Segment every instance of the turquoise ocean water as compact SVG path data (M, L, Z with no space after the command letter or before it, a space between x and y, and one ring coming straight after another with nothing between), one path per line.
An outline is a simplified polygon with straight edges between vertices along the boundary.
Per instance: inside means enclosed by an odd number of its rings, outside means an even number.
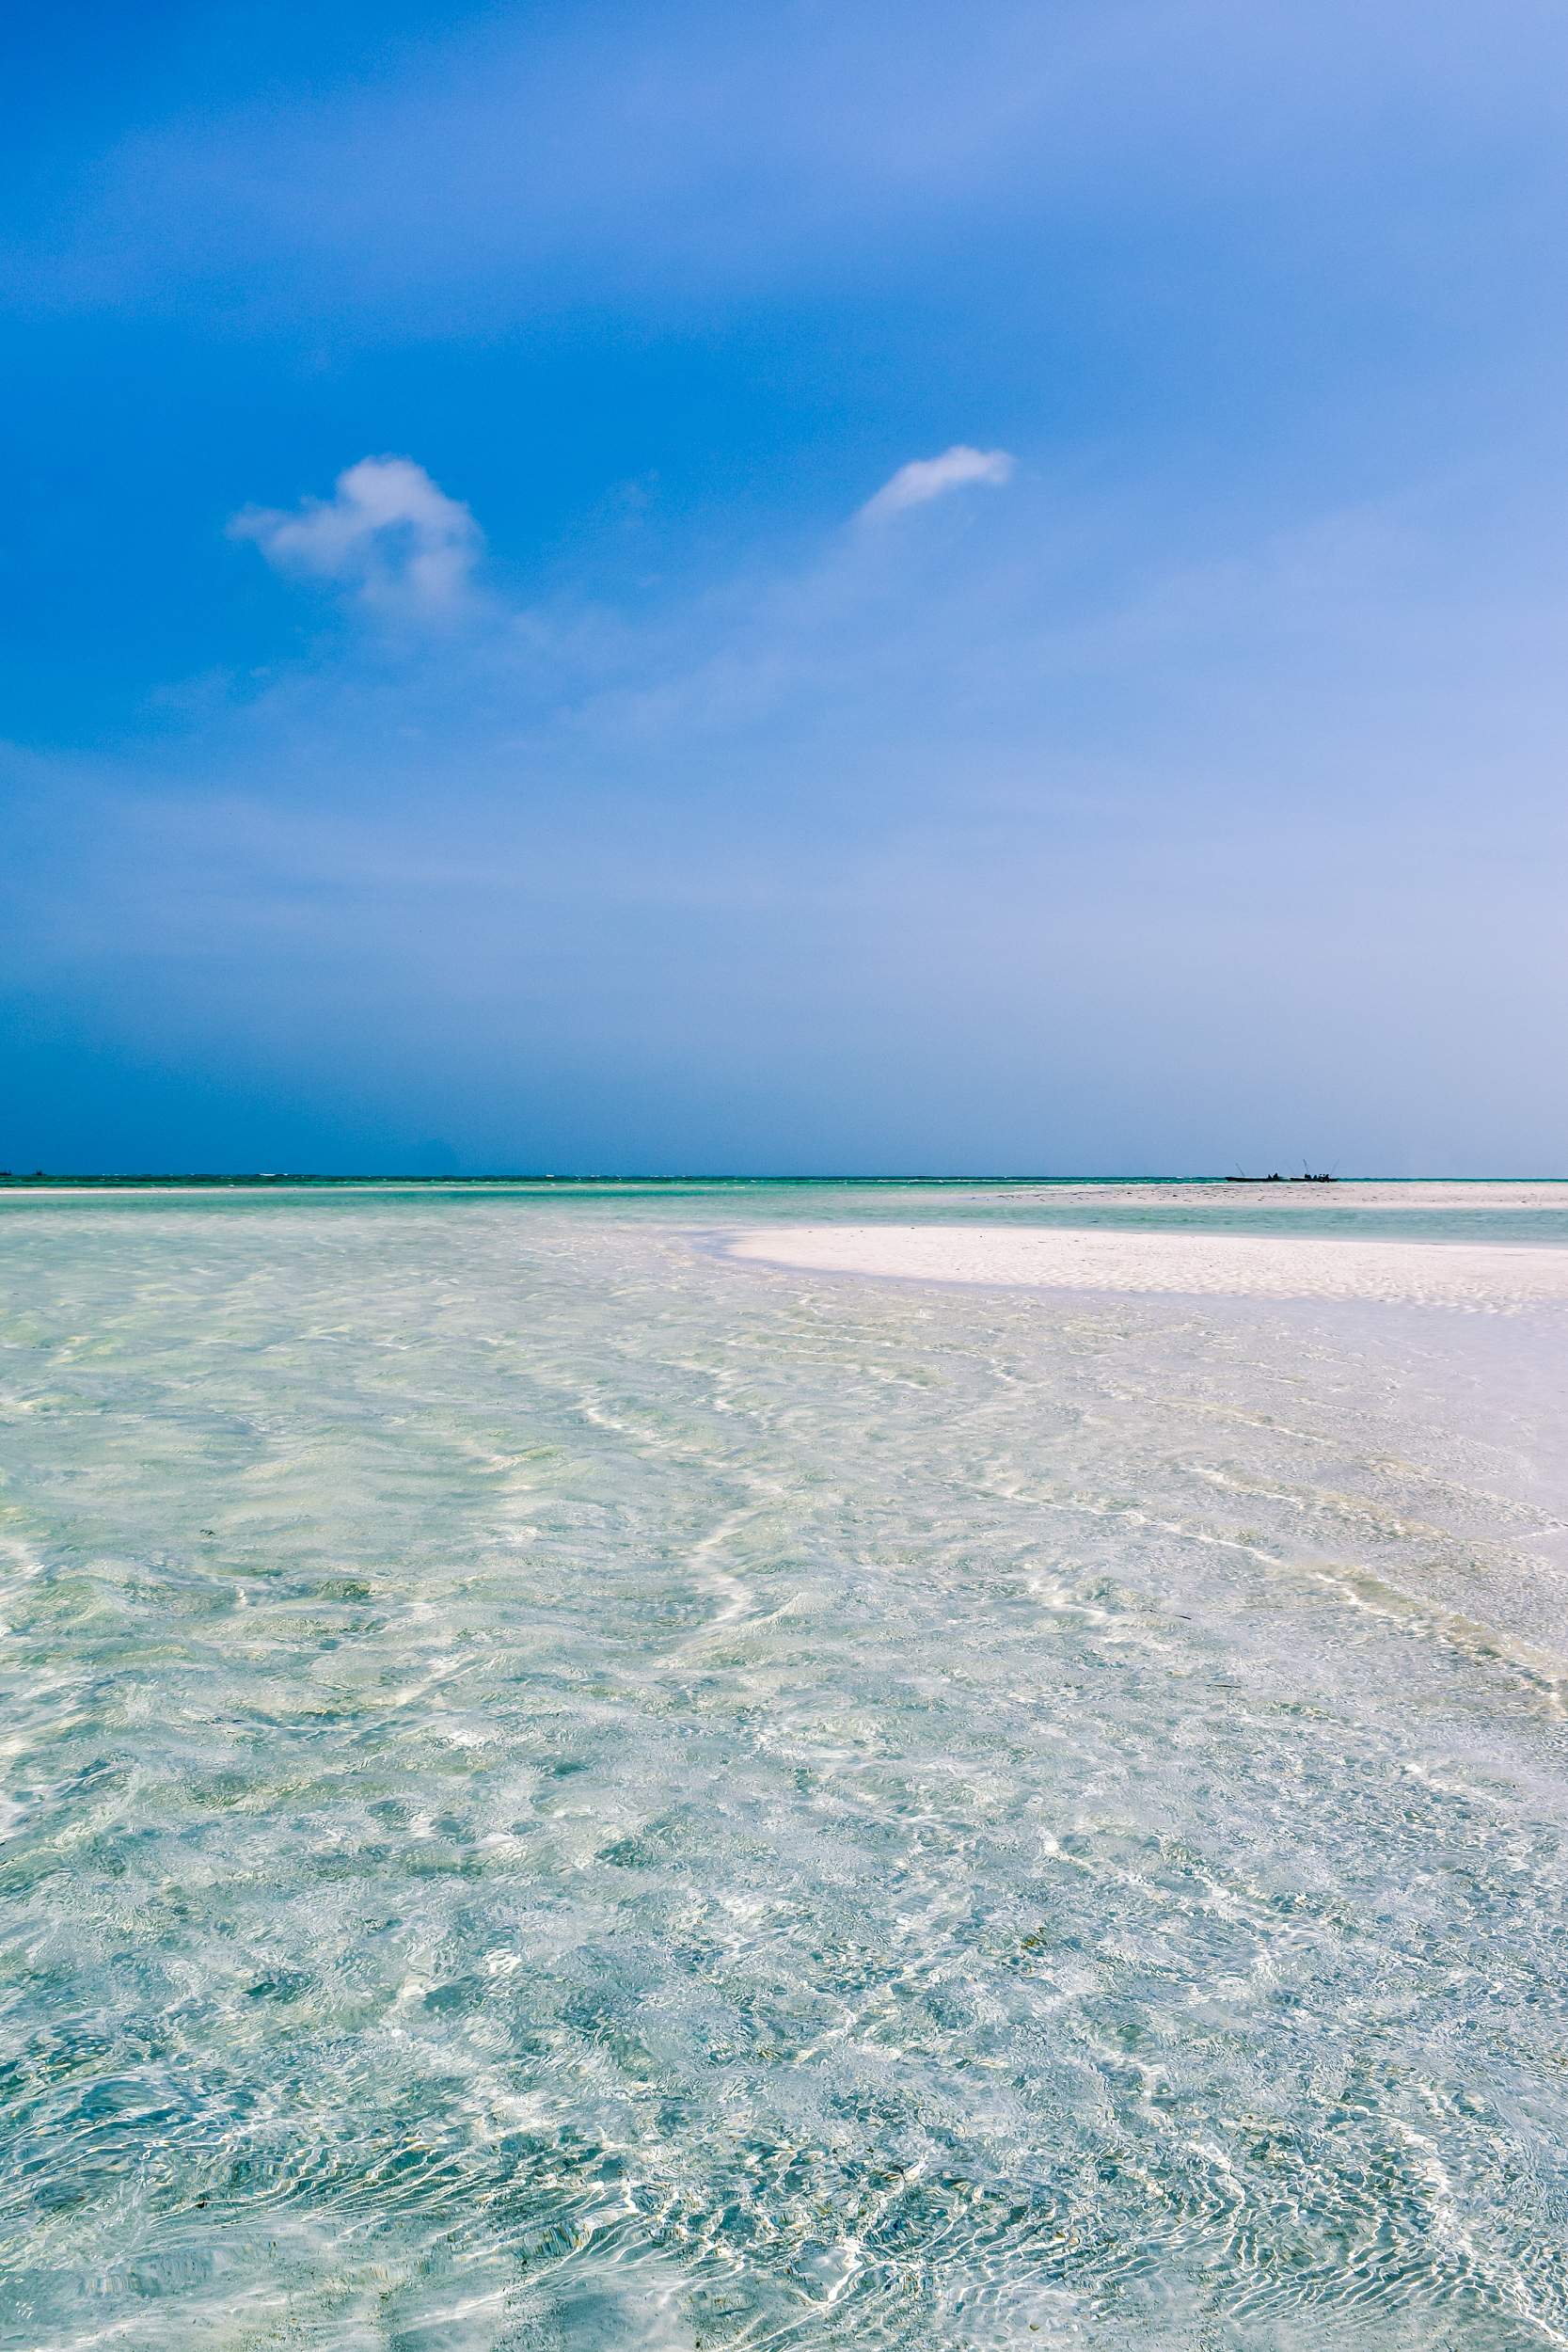
M431 2352L714 2346L1539 2347L1568 2344L1568 1464L1563 1314L1034 1293L835 1279L725 1262L723 1235L759 1219L977 1218L1565 1243L1568 1188L1228 1195L1199 1187L336 1186L1 1194L0 1783L0 2340L8 2345L301 2346Z

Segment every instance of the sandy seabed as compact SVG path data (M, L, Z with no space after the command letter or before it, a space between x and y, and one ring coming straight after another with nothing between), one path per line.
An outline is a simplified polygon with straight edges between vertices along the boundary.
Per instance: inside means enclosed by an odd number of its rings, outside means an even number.
M517 2352L1541 2352L1568 2346L1568 1369L1564 1190L1227 1195L1212 1188L611 1190L551 1197L373 1187L9 1198L1 1211L0 1904L8 2085L0 2154L0 2343L38 2352L276 2344Z
M1088 1291L1312 1299L1363 1299L1502 1313L1568 1301L1568 1248L1267 1234L1143 1232L956 1224L911 1227L835 1224L778 1227L747 1232L728 1244L731 1258L798 1270L945 1282Z

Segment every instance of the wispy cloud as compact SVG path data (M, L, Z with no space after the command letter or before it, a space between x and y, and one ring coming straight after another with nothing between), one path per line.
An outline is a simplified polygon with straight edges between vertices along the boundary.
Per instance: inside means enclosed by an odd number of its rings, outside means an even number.
M230 535L254 540L268 562L284 574L311 576L354 588L369 603L409 616L448 617L462 601L470 572L483 547L483 534L466 504L447 497L420 466L405 456L366 457L339 475L331 501L307 499L294 513L249 508L230 520Z
M942 496L954 489L980 482L996 487L1006 482L1015 468L1014 456L1001 450L986 452L958 443L935 458L911 462L901 468L861 511L865 517L879 519Z
M120 761L17 760L0 766L0 977L40 1045L30 1064L85 1104L78 1149L135 1157L184 1118L198 1148L279 1165L389 1165L379 1137L450 1133L472 1166L518 1164L544 1136L576 1165L850 1163L1037 1165L1047 1147L1107 1168L1159 1151L1212 1167L1225 1147L1266 1153L1302 1123L1376 1166L1405 1151L1471 1168L1562 1163L1560 1107L1530 1080L1564 1021L1552 608L1519 584L1561 544L1556 513L1480 558L1435 501L1346 514L1132 577L1103 563L1117 516L1036 466L979 530L887 563L880 532L832 532L794 573L754 565L714 589L620 610L566 591L445 640L428 631L393 665L351 631L268 687ZM1217 1047L1212 1006L1238 967L1259 975ZM1477 1075L1452 1086L1456 1036ZM183 1069L242 1073L186 1089ZM276 1158L253 1137L293 1136Z

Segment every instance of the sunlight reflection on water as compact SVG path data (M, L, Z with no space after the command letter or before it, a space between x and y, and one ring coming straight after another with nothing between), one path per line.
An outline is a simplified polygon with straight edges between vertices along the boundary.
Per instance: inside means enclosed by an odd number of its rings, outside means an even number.
M691 1243L712 1204L350 1195L7 1209L5 1490L5 2340L436 2348L734 2344L1542 2345L1567 2343L1562 1522L1535 1401L1561 1388L1561 1321L1544 1312L1485 1327L1432 1311L947 1291L735 1268Z

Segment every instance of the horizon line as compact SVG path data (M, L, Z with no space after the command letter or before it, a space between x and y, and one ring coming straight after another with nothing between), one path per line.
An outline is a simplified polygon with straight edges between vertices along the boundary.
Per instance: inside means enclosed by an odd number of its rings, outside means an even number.
M1433 1170L1414 1177L1377 1174L1241 1177L1210 1173L1144 1175L964 1172L945 1174L885 1171L854 1173L823 1171L799 1174L700 1170L652 1172L492 1170L487 1172L189 1170L50 1171L39 1168L26 1174L0 1168L0 1190L83 1187L251 1188L303 1186L402 1184L430 1187L474 1187L491 1185L673 1185L676 1184L1012 1185L1136 1184L1568 1184L1568 1175L1522 1174L1461 1176Z

